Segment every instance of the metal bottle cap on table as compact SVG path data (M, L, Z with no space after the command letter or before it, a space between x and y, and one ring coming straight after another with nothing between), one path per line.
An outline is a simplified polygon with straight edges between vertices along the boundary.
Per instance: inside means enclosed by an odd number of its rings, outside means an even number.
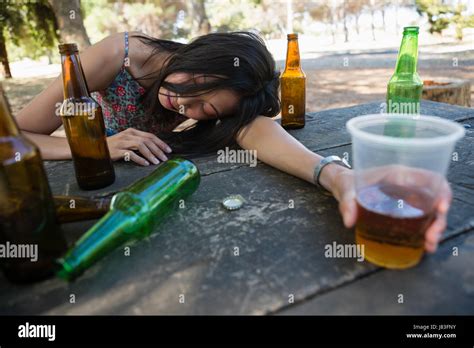
M245 202L244 198L240 195L231 195L223 199L222 204L227 210L236 210L242 207L243 203Z

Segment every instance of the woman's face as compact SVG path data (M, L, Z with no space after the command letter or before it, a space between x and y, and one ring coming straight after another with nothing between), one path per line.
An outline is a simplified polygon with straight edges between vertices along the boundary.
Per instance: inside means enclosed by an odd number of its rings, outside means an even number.
M158 97L160 104L166 109L178 112L189 118L197 120L205 120L221 118L226 116L230 116L236 109L239 98L236 92L229 90L216 90L196 96L186 97L180 96L174 92L170 91L163 87L159 89ZM213 77L206 77L202 75L194 75L190 73L172 73L164 81L175 84L197 84L210 82Z

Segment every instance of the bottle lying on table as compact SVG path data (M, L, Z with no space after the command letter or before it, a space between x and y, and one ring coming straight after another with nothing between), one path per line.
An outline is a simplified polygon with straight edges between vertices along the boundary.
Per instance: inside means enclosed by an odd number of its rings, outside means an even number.
M112 197L93 197L71 196L57 195L53 196L56 210L56 215L59 223L64 223L87 220L99 218L106 214L109 210Z
M60 268L57 274L61 279L72 280L78 276L96 262L128 241L140 239L149 235L163 219L165 215L175 209L182 200L196 191L200 182L200 175L196 166L190 161L180 158L172 158L162 164L153 172L130 186L125 190L113 196L110 207L110 211L79 239L73 247L59 260Z

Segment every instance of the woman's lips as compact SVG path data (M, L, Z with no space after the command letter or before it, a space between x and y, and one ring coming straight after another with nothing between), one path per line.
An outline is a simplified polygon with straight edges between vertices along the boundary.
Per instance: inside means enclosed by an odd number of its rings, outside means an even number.
M175 108L173 104L172 103L170 95L167 95L167 97L168 107L174 110L175 110Z
M178 106L174 104L176 104L177 100L176 96L168 95L167 94L167 99L168 107L175 111L179 110L178 109Z

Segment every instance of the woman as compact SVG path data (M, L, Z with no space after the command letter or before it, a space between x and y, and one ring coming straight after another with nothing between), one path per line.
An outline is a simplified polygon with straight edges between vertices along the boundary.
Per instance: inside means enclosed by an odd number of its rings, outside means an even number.
M202 36L187 44L151 38L138 33L122 33L113 35L90 47L81 54L82 65L91 91L102 106L108 135L107 140L112 159L121 159L127 152L135 163L146 166L168 160L166 155L172 151L182 153L207 153L236 143L245 149L256 150L258 158L267 164L312 183L315 169L323 158L310 151L285 131L270 118L277 115L280 107L278 98L279 76L275 69L275 61L258 35L246 32L232 33L216 33ZM62 80L58 78L18 114L17 121L24 133L40 147L44 159L71 159L67 138L50 136L62 123L57 115L57 106L62 100ZM337 200L346 227L354 226L357 215L352 171L331 162L320 171L319 184L332 193ZM446 218L451 196L449 185L445 182L442 198L437 205L437 217L426 233L425 246L428 251L434 252L441 234L446 226ZM171 131L184 121L193 123L179 132Z

